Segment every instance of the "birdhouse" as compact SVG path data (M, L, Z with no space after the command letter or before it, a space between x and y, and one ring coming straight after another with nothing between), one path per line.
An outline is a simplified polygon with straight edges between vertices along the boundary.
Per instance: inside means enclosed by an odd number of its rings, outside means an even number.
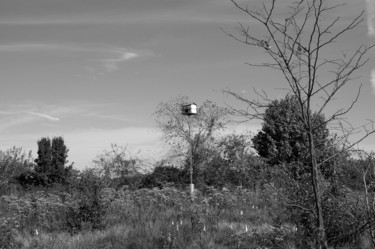
M196 115L197 113L197 105L194 103L190 104L184 105L181 107L182 115Z

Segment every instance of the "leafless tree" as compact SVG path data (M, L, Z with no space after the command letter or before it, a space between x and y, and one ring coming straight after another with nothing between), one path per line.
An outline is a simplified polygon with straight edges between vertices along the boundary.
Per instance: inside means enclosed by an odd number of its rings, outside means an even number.
M225 108L217 106L214 102L207 100L198 106L198 111L197 115L191 116L186 116L181 114L181 105L191 104L191 100L185 96L180 96L165 102L161 102L158 106L156 112L154 113L156 122L163 134L165 141L170 145L171 149L169 158L178 164L184 162L188 153L185 152L191 149L196 160L199 153L203 155L204 150L210 145L217 133L225 129L226 125L228 122L227 118L228 110ZM194 168L200 162L194 161Z
M95 168L97 173L102 176L106 179L113 179L118 178L135 175L140 172L142 163L142 159L140 157L140 151L133 153L129 147L115 144L111 144L111 148L108 150L103 150L93 161Z
M322 211L321 189L319 177L319 165L316 158L316 142L313 135L317 127L313 125L311 117L314 110L319 114L327 114L327 108L337 96L340 90L357 78L356 72L367 63L366 55L374 45L360 45L351 53L342 52L334 58L327 58L327 51L337 49L335 43L344 37L343 35L357 28L363 21L364 12L360 13L349 22L344 22L340 16L335 17L333 13L344 6L341 2L337 4L333 1L323 0L305 0L293 1L289 6L289 13L281 19L275 14L279 9L277 5L280 1L273 0L263 1L263 5L258 9L251 8L235 0L230 1L251 19L261 25L264 32L259 34L253 33L249 26L241 23L236 28L236 32L229 32L223 29L226 34L241 43L259 48L266 52L271 58L271 62L257 63L259 64L247 63L251 66L267 68L281 72L287 82L289 91L297 97L300 107L299 117L303 123L309 139L309 149L311 169L311 183L313 187L317 229L317 248L327 248L328 246ZM359 131L344 122L343 118L353 107L359 98L361 86L346 108L341 108L326 116L325 124L339 124L344 131L342 150L348 150L374 132L372 124L360 128L363 133L356 141L349 143L348 136ZM261 94L261 100L252 100L230 90L225 90L226 94L245 103L247 107L242 110L231 109L236 113L249 119L262 119L262 115L270 102L265 94ZM328 77L319 77L323 75Z

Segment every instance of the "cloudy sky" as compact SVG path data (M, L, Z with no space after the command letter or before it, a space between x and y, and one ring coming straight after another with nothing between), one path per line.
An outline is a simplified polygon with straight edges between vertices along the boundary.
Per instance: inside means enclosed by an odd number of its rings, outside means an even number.
M63 136L70 151L69 158L80 169L88 165L101 150L110 148L111 142L142 150L144 154L156 157L162 155L164 147L152 115L159 103L181 95L187 95L198 104L207 99L215 100L220 106L229 101L220 91L226 88L252 96L252 88L265 89L272 96L281 96L285 92L278 90L286 85L279 73L248 67L245 63L261 61L266 55L262 52L238 43L224 34L220 28L233 32L238 22L248 23L256 31L258 27L252 23L227 0L26 0L0 0L0 150L15 146L33 150L36 156L36 141L45 136ZM352 0L338 13L344 22L359 13L362 9L366 9L365 21L350 35L345 37L339 46L372 42L375 37L375 0ZM356 86L362 83L362 98L348 118L355 123L375 119L374 108L375 80L375 54L372 50L369 55L371 60L360 72L361 78L352 83ZM354 88L343 92L335 107L344 105ZM262 0L241 1L252 7L260 6ZM375 149L375 138L367 140L362 146ZM278 8L285 11L285 1L278 1ZM254 128L250 123L248 127Z

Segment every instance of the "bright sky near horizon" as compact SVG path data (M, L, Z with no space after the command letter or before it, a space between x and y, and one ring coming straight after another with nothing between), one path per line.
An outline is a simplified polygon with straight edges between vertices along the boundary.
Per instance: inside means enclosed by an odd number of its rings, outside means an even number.
M286 85L279 73L247 66L244 62L259 62L267 56L262 52L238 43L224 34L219 27L232 31L238 22L249 23L249 19L232 5L229 0L26 0L0 0L0 7L0 99L0 151L15 146L33 151L35 157L37 149L36 142L42 137L63 136L70 151L68 159L75 162L75 167L81 169L89 165L98 153L115 143L142 150L146 157L159 158L165 151L160 134L155 127L153 113L159 103L181 95L189 96L197 105L207 99L215 100L219 106L229 101L221 93L222 89L229 88L234 91L246 93L251 98L253 88L266 90L272 96L282 96L285 92L278 90ZM338 14L346 21L366 9L366 20L339 44L344 48L373 41L375 37L375 0L351 0ZM355 125L370 119L375 120L373 109L375 89L375 51L369 51L370 62L360 71L361 78L352 83L357 87L363 83L361 99L348 117ZM349 88L335 103L336 107L341 107L353 98L353 88ZM371 137L362 144L367 148L375 149L375 138ZM247 2L253 7L262 4L262 0L240 0L241 4ZM239 129L254 129L254 125L243 124ZM277 1L278 8L285 8L286 1Z

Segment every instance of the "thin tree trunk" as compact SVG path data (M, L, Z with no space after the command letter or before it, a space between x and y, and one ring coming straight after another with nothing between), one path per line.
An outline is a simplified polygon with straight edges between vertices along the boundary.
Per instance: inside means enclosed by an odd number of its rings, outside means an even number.
M321 195L318 176L318 166L316 158L315 146L314 141L313 135L311 127L309 129L309 143L310 155L312 171L312 183L316 208L317 222L318 232L317 245L317 249L327 249L328 245L326 236L324 223L323 216L321 201Z

